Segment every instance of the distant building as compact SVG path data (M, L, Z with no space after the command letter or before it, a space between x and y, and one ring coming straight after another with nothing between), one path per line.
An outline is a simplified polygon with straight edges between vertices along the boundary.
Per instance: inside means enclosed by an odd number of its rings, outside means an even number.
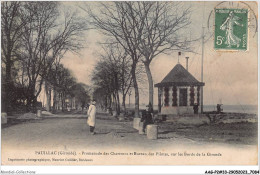
M154 87L158 87L158 107L159 113L164 114L162 115L173 114L193 114L194 112L194 105L196 105L200 106L200 97L201 99L200 92L201 86L202 86L206 85L204 84L206 83L200 82L185 69L181 64L177 64L160 83L154 85L156 86Z

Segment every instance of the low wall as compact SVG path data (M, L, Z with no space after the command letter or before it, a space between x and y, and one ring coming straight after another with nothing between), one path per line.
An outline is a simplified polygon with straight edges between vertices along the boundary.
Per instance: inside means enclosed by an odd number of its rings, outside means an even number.
M162 107L161 110L161 114L164 115L177 114L175 115L190 114L194 114L193 106L187 106L175 107L170 106L166 107Z

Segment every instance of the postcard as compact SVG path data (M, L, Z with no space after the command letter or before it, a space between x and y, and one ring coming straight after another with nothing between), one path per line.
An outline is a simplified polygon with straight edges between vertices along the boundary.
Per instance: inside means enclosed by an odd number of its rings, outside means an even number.
M112 1L108 2L84 1L75 2L69 1L1 1L1 8L1 66L2 97L1 106L1 165L29 165L33 166L46 165L208 165L258 165L258 3L251 1L150 1Z

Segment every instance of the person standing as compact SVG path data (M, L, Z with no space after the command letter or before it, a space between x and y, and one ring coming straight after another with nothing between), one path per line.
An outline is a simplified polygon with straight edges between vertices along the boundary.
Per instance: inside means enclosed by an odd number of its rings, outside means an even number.
M95 125L96 111L96 105L95 107L96 102L97 101L93 100L91 105L90 105L87 113L88 117L88 118L87 122L90 127L90 132L93 136L95 134L94 129L95 129Z
M222 104L217 104L217 112L218 114L222 113L223 109L222 108Z
M196 103L193 105L194 114L198 114L199 105Z

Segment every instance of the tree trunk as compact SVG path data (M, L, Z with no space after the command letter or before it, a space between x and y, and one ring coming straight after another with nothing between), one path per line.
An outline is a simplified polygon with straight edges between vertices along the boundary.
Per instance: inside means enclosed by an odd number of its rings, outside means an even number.
M124 109L124 114L126 114L126 102L125 104L126 98L126 94L123 94L122 101L123 111Z
M112 102L112 99L111 94L108 96L109 104L108 102L109 108L113 107L111 105Z
M46 109L49 113L50 112L50 108L51 104L50 105L51 101L51 97L49 93L50 93L48 84L45 80L45 86L46 100Z
M131 106L130 100L131 96L129 93L129 109Z
M4 104L5 102L3 111L8 113L6 114L9 114L10 113L12 109L11 102L12 97L11 95L12 91L11 88L12 90L11 71L12 64L11 61L8 59L7 58L6 68L5 85L5 91Z
M32 105L32 109L34 113L37 113L37 106L38 108L37 103L37 97L35 96L34 95L33 99L32 103L33 101Z
M61 110L61 94L62 93L58 92L58 101L56 102L58 102L57 106L58 110Z
M149 104L150 102L153 107L153 80L151 72L149 65L149 63L144 63L145 68L148 80L149 88Z
M82 109L82 113L84 111L85 103L82 103L81 107Z
M36 106L37 98L35 95L35 84L33 82L29 82L29 84L26 97L27 103L27 111L36 112L34 111Z
M119 94L117 90L116 94L117 102L117 113L119 116L120 112L120 103Z
M7 106L6 108L7 102L6 101L7 97L6 90L6 85L5 81L3 82L2 82L1 86L2 84L2 89L1 96L2 94L1 103L1 112L4 113L2 112L7 112Z
M105 110L107 110L108 106L108 96L106 94L105 99L105 100L104 107L105 105Z
M113 105L113 110L117 111L117 103L116 105L117 102L115 93L113 91L113 100L112 107Z
M136 68L136 64L133 64L132 67L131 72L133 80L133 84L135 92L135 117L139 117L139 93L138 86L135 73Z
M64 95L65 96L63 92L61 94L62 107L62 111L64 111L65 101Z
M51 110L51 98L52 90L53 89L49 88L49 101L50 99L49 103L50 107L50 112Z
M56 94L56 89L54 86L53 91L53 106L52 113L55 113L56 109L56 105L57 95L56 96L57 92Z

